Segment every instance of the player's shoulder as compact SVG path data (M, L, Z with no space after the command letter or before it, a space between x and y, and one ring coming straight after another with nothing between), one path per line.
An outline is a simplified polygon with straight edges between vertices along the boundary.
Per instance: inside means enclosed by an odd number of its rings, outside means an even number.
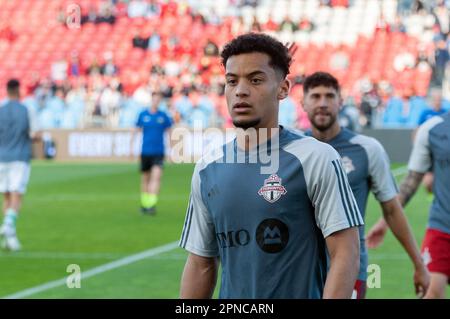
M282 146L283 150L291 153L301 160L305 160L313 158L327 158L331 157L336 158L337 152L333 147L326 143L320 141L313 137L305 135L303 132L296 130L288 130L290 135L287 143Z
M199 172L205 169L210 165L223 159L225 155L225 151L223 150L230 144L223 144L221 145L212 147L206 150L205 151L200 158L196 161L194 172L198 173Z
M150 113L148 111L147 109L144 109L140 111L138 116L141 117Z
M357 133L353 133L355 134L349 139L350 143L359 145L365 149L367 151L371 153L376 153L380 151L384 151L384 147L383 146L376 138L362 134Z
M25 104L20 101L16 100L5 100L3 105L4 107L9 109L12 112L18 114L24 115L28 113L28 108Z

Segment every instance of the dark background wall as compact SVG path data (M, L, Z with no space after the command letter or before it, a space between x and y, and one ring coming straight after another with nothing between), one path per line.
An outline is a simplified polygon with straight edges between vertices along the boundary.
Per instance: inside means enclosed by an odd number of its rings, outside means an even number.
M361 133L375 138L383 145L388 154L390 158L391 162L400 162L405 163L408 161L410 153L412 149L412 137L413 129L364 129Z

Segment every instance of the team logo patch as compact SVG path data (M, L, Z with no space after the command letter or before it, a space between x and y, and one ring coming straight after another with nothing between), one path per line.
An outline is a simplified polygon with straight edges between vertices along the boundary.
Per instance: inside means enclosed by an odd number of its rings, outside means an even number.
M264 184L264 186L263 186L259 189L258 194L264 197L264 199L271 203L273 203L277 201L281 196L287 193L286 189L285 188L281 183L282 179L275 174L271 174L269 178L265 179Z
M347 174L348 174L355 170L355 168L352 161L349 157L345 156L343 157L342 158L342 164L344 169L346 173Z
M159 124L163 124L164 122L164 118L162 117L158 117L157 121Z
M257 228L256 233L256 239L259 246L264 252L269 253L277 253L283 250L286 246L289 240L289 234L288 227L281 221L277 219L266 219L261 222Z

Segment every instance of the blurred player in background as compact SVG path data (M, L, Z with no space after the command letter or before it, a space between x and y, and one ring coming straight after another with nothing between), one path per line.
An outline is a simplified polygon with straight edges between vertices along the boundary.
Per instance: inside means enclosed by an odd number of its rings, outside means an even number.
M222 266L222 279L219 298L350 298L359 268L359 243L357 227L363 223L346 178L343 174L339 156L333 147L278 125L279 104L289 93L290 83L287 79L291 58L287 48L274 38L263 34L246 34L236 38L226 45L221 55L226 74L225 94L229 111L237 131L237 138L220 148L214 157L206 156L197 163L192 180L191 194L180 244L189 254L182 276L180 294L182 298L211 298L216 284L219 259ZM272 154L271 161L278 163L268 173L261 169L266 163L260 157L268 153ZM238 157L245 161L230 160Z
M0 227L0 235L2 247L12 251L20 250L21 246L16 233L16 221L18 217L22 202L22 198L26 191L27 186L30 174L30 162L32 154L32 139L37 138L36 127L34 117L20 101L20 85L19 81L15 79L10 79L7 84L7 94L8 98L6 102L0 106L0 192L3 193L3 205L4 217L2 225Z
M313 128L307 134L331 145L338 151L342 158L343 165L360 211L364 218L369 192L371 190L380 204L385 218L396 236L407 252L413 262L415 270L414 277L414 283L418 294L424 294L429 283L429 276L420 255L419 250L401 206L397 198L397 187L390 171L390 165L388 157L382 145L373 138L358 134L341 127L337 119L342 103L339 83L331 74L323 72L316 72L306 78L303 85L304 95L303 105ZM365 242L364 226L359 227L361 260L359 275L355 286L356 298L360 299L365 298L367 277L368 257Z
M164 134L172 125L172 119L164 112L158 109L162 99L162 92L155 90L152 94L152 99L150 108L143 111L139 114L136 126L137 127L132 137L133 144L135 134L140 131L142 134L142 144L140 160L141 180L141 209L142 213L152 215L156 214L156 208L163 170L163 164L165 155L164 138Z
M400 186L399 198L402 205L406 206L417 190L425 174L431 169L434 174L433 184L434 198L430 210L428 225L422 245L422 256L431 274L430 286L424 298L445 298L445 290L450 281L450 112L443 115L433 117L420 126L415 139L413 148L408 165L409 173ZM388 226L382 218L370 231L367 238L369 247L376 247L381 244L388 228Z

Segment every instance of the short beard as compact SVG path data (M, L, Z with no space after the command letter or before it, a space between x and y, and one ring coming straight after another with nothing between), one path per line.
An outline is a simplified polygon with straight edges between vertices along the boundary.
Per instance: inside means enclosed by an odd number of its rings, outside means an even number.
M327 130L333 126L337 119L337 117L331 117L330 120L330 122L326 124L323 124L319 125L312 120L310 120L311 123L313 127L317 129L318 131L322 132Z
M259 124L260 124L261 120L259 117L258 119L256 119L248 121L237 121L233 120L233 125L238 128L243 128L241 129L246 130L250 128L255 127Z

